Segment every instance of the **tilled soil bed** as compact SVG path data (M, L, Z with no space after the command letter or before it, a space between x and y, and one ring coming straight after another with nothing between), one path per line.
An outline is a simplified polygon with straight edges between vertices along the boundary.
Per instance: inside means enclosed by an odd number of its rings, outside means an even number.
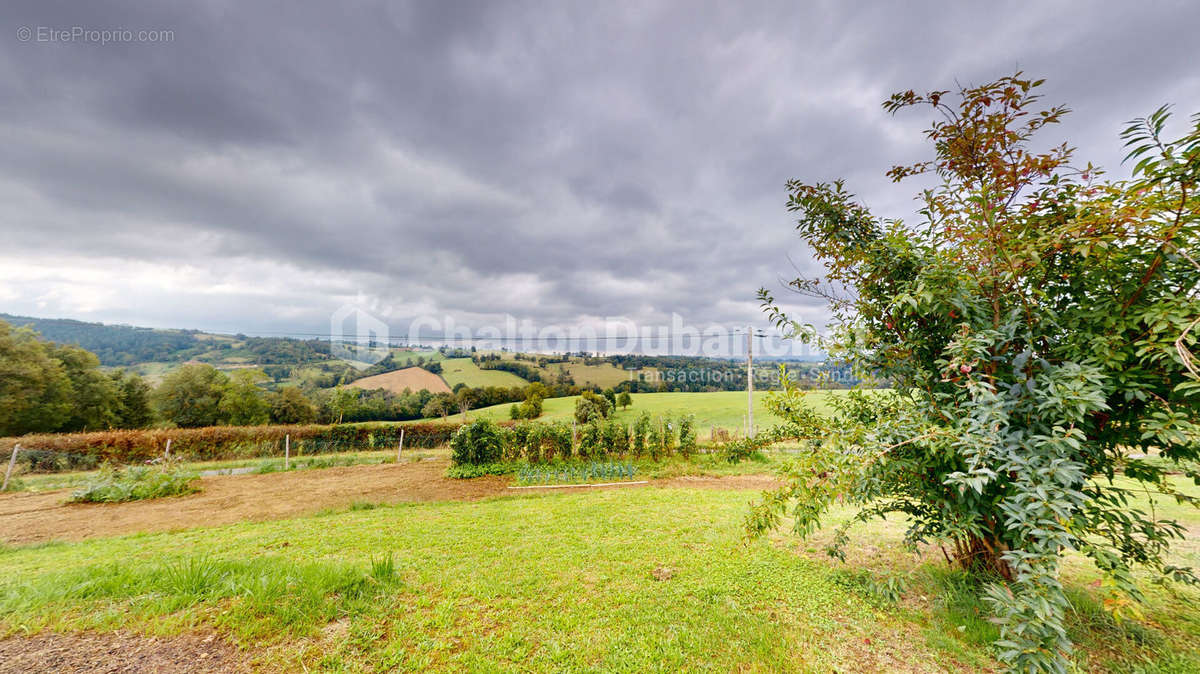
M159 532L301 516L326 509L345 508L356 502L385 503L433 501L467 501L517 493L508 489L511 478L494 476L463 480L446 478L447 460L429 460L411 463L351 466L265 474L203 477L200 481L202 491L193 495L117 504L67 504L70 491L0 495L0 540L11 545L56 540L68 541L144 532ZM730 477L684 477L651 481L649 486L733 489L768 489L776 484L773 477L755 475ZM613 487L630 490L636 485Z

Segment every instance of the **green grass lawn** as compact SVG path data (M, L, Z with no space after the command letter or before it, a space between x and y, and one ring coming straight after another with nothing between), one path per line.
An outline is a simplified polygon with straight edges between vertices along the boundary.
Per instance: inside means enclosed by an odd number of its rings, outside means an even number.
M527 386L529 382L514 374L503 370L482 370L469 358L451 358L442 361L443 372L441 376L451 388L460 383L464 383L473 388L487 386L516 387Z
M782 535L746 544L741 528L749 492L645 487L597 492L517 496L472 503L439 503L357 508L322 516L75 543L0 549L0 634L41 630L126 629L165 634L212 627L251 651L263 666L287 670L374 671L429 669L439 671L961 671L993 666L987 645L996 634L969 585L931 554L918 558L900 551L901 523L885 522L854 531L849 566L830 562L817 551L820 540L803 543ZM1090 649L1088 667L1124 671L1197 671L1200 630L1195 590L1152 590L1144 622L1115 624L1098 611L1090 574L1072 559L1067 576L1079 609L1071 620L1072 637ZM883 598L871 587L883 573L905 575L911 586L899 602ZM1195 543L1191 542L1181 561L1195 559Z
M701 440L707 440L712 426L742 431L748 396L745 392L722 392L696 393L640 393L632 395L633 405L627 410L617 409L615 419L631 424L644 410L656 418L662 416L676 417L689 413L695 415L696 425ZM571 420L577 396L545 399L541 421ZM769 414L765 406L767 391L755 391L755 427L762 428L778 423L778 419ZM486 418L496 420L508 420L511 404L503 404L471 411L467 414L471 419ZM811 398L818 411L827 409L827 396L843 395L845 391L823 391L814 393ZM447 420L457 422L463 421L463 415L453 415Z

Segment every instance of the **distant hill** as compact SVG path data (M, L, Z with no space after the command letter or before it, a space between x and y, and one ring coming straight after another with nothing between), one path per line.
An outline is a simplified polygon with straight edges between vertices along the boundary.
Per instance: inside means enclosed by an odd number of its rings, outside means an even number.
M56 319L19 316L0 313L0 319L16 326L30 326L45 339L53 342L77 345L96 354L104 366L130 366L145 363L178 363L195 360L217 364L244 365L266 365L273 364L298 365L331 358L328 342L320 340L303 340L279 337L257 337L217 335L195 330L145 328L126 325L96 323L67 319Z
M30 326L49 341L77 345L96 354L104 365L122 366L151 361L176 361L185 360L211 348L197 336L202 334L197 331L181 330L162 330L124 325L108 325L68 319L51 319L9 315L0 313L0 319L16 326Z

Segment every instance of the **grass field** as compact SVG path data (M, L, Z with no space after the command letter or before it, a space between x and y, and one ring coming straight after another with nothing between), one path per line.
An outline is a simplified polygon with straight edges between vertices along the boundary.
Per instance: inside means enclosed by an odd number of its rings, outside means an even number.
M454 358L442 360L443 371L441 376L451 388L460 383L464 383L473 388L487 386L498 386L502 387L525 386L529 383L515 374L501 370L482 370L469 358Z
M996 632L966 579L946 569L935 549L917 557L900 551L901 523L883 522L854 531L849 552L852 565L833 564L819 553L820 539L802 544L785 535L745 544L740 528L748 492L717 489L647 488L507 497L471 503L448 502L377 507L365 504L335 513L280 521L0 550L0 633L93 629L169 634L210 628L243 647L258 666L271 670L371 671L406 670L463 671L965 671L995 667L987 649ZM1093 575L1072 555L1065 573L1076 608L1069 625L1090 670L1184 672L1200 668L1200 622L1197 591L1150 588L1145 621L1114 623L1099 610ZM883 572L906 577L910 587L897 602L871 589ZM1197 562L1197 541L1190 540L1175 557L1184 564Z
M722 392L696 393L641 393L632 395L633 405L627 410L617 409L615 419L631 424L644 410L654 417L666 416L677 417L686 413L693 414L702 440L707 438L710 430L714 426L738 431L744 427L743 419L746 412L747 396L745 392ZM546 399L540 421L569 420L573 417L577 396ZM766 391L755 391L755 427L767 427L778 422L765 408ZM469 411L468 416L472 419L485 418L497 420L509 419L510 403ZM843 391L824 391L813 394L812 398L819 411L825 409L824 398L833 395L843 395ZM463 415L452 415L448 420L458 422L463 421Z
M582 387L598 386L602 388L612 388L625 381L637 378L638 372L630 372L610 364L598 365L587 365L582 362L573 362L562 364L550 364L547 369L556 375L560 367L565 367L566 371L572 376L576 384ZM651 371L647 369L639 372L647 373Z

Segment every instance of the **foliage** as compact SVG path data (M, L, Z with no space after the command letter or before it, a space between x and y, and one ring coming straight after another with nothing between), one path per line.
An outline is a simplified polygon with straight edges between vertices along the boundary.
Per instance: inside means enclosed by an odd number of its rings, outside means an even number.
M80 461L89 460L93 466L102 460L122 464L143 462L161 457L168 439L172 441L171 454L181 460L198 461L221 460L283 455L284 437L290 435L293 454L338 452L365 449L395 449L403 428L405 448L428 448L444 445L461 425L436 423L409 423L402 425L362 424L234 427L222 426L188 429L119 430L69 434L46 434L0 439L0 454L8 452L17 441L23 446L18 456L35 456L39 452L70 457L71 461L55 462L56 470L77 470Z
M514 404L511 409L510 415L512 419L516 420L521 419L535 419L541 416L543 411L543 401L542 396L532 390L532 385L531 390L525 401L519 404Z
M685 457L690 455L697 449L697 438L694 423L694 417L691 415L682 415L678 421L679 445L679 450Z
M267 400L271 424L309 424L316 420L317 412L316 408L297 387L288 386L268 395Z
M106 464L79 489L73 492L70 501L76 503L115 503L183 495L198 492L199 488L194 484L197 478L195 474L169 466L142 467L136 466L118 470Z
M651 426L651 419L648 412L644 412L639 415L634 424L631 439L631 449L636 456L641 456L646 453L648 446L648 438Z
M200 363L184 364L166 376L155 391L153 398L159 415L165 420L181 428L191 428L216 425L222 422L227 414L220 407L228 385L228 376L209 365Z
M444 419L450 414L454 413L457 409L457 402L455 396L449 394L441 393L434 396L426 405L422 411L423 416L429 418L440 416Z
M518 362L514 360L506 360L498 358L493 359L480 359L478 363L478 367L483 370L497 370L506 371L514 374L521 378L531 382L541 382L541 373L538 368L525 363Z
M115 371L110 374L117 396L115 411L116 420L115 427L129 429L145 428L151 425L155 418L151 400L152 391L150 385L141 377L134 373L123 371Z
M516 469L517 484L523 485L568 484L584 484L594 482L606 482L626 480L632 480L636 472L636 466L631 463L601 462L591 461L585 462L557 463L550 465L522 465Z
M0 433L8 435L55 430L61 426L62 420L71 410L70 394L72 388L61 363L52 358L34 332L27 328L13 329L8 323L0 322Z
M583 458L598 457L605 453L603 426L602 420L598 418L594 418L579 426L579 434L578 455Z
M183 360L196 354L205 349L193 331L171 330L157 330L120 325L106 325L67 319L50 319L12 316L0 313L0 319L16 325L29 326L47 339L57 343L74 344L96 354L103 365L124 366L142 362L154 361Z
M516 464L506 461L478 464L456 464L449 467L446 472L446 477L454 479L471 479L491 475L508 475L514 473Z
M224 416L223 420L233 425L259 425L269 423L271 407L263 397L258 384L267 380L267 376L262 371L254 369L238 369L230 375L218 407Z
M602 420L608 417L613 408L610 402L603 395L598 395L591 391L584 391L577 400L574 414L576 421L580 424L587 424L594 420Z
M0 435L13 435L31 432L97 430L118 427L143 427L152 421L146 402L147 385L139 376L122 372L104 373L95 355L79 347L43 341L29 328L14 329L0 320Z
M940 116L926 134L935 147L935 160L890 170L893 180L930 172L941 184L922 193L921 227L876 218L839 183L789 183L789 209L799 214L798 232L826 264L825 279L793 281L794 289L830 300L836 331L822 345L830 354L895 383L893 394L845 397L825 431L787 470L787 485L754 508L747 525L756 533L777 526L786 512L802 536L814 531L830 504L841 498L864 507L851 523L897 511L912 518L906 541L949 545L958 565L994 580L987 593L1000 625L999 656L1008 667L1023 671L1066 671L1072 647L1063 625L1070 607L1060 581L1059 561L1066 550L1083 552L1105 576L1106 603L1117 617L1135 615L1140 592L1133 580L1132 565L1143 564L1172 579L1195 581L1191 571L1169 565L1163 557L1170 540L1184 536L1181 525L1130 506L1131 493L1112 482L1120 471L1162 498L1189 501L1166 481L1162 467L1134 457L1152 452L1177 465L1200 456L1200 380L1187 366L1197 340L1186 332L1200 317L1200 267L1188 252L1200 249L1200 116L1177 142L1165 139L1166 109L1133 123L1123 134L1135 163L1132 180L1102 182L1095 167L1072 168L1066 144L1039 154L1030 149L1034 133L1065 115L1063 107L1038 109L1037 82L1017 76L959 90L957 106L948 91L896 94L884 106L890 112L924 104ZM773 398L776 411L795 423L798 436L811 431L802 393L790 387ZM799 338L811 338L812 330L788 320L767 291L759 291L771 319ZM839 527L830 553L840 556L846 535Z
M629 391L622 391L617 398L617 405L621 407L623 410L627 410L633 403L632 397Z
M604 424L603 433L603 438L604 444L610 452L620 455L626 454L629 450L629 429L626 425L615 420L610 419Z
M503 458L505 446L509 440L506 436L507 430L488 420L478 420L462 426L455 432L450 441L452 464L457 465L479 465L497 463Z

